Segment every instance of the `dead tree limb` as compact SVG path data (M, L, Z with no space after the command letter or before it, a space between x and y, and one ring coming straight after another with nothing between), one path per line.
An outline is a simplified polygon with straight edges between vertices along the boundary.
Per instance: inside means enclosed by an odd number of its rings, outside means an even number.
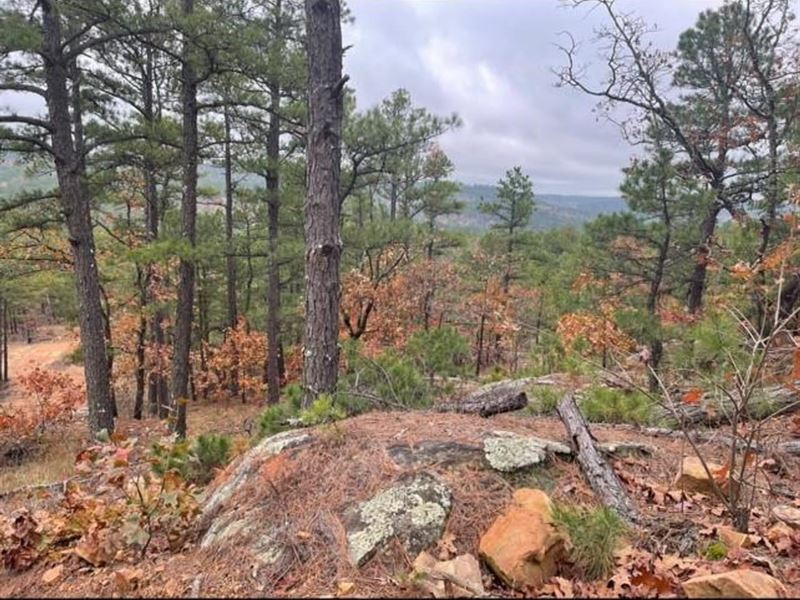
M528 405L528 400L525 389L534 382L531 378L512 380L506 380L490 384L482 387L458 401L439 405L436 409L443 412L453 412L477 414L483 417L487 417L497 414L522 409Z
M570 438L570 442L579 464L587 480L594 491L606 506L613 508L621 517L631 523L637 523L641 519L638 511L625 490L617 476L598 450L595 445L595 441L576 403L572 393L568 393L562 400L557 408L557 412L565 427Z

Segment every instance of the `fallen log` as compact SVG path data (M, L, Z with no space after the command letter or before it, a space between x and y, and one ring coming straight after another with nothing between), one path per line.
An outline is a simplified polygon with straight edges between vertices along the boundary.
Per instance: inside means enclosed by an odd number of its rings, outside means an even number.
M477 414L483 417L488 417L493 415L523 409L529 404L525 389L534 382L534 378L523 378L525 379L506 380L490 384L480 388L459 401L441 404L437 407L437 411Z
M568 393L558 405L557 412L570 438L571 445L584 475L594 491L605 505L614 509L622 518L631 523L637 523L640 519L640 515L617 476L598 450L593 437L576 403L572 393Z
M716 426L728 424L730 417L734 412L734 407L729 399L725 398L721 400L713 399L697 404L676 403L675 409L678 413L678 417L667 407L658 407L655 412L656 421L661 422L672 428L680 426L680 419L687 426L701 425ZM783 386L772 386L762 390L758 397L751 399L748 406L748 418L760 419L773 414L785 415L800 411L800 396L796 391Z
M779 452L795 456L800 456L800 441L794 440L779 444L778 449Z

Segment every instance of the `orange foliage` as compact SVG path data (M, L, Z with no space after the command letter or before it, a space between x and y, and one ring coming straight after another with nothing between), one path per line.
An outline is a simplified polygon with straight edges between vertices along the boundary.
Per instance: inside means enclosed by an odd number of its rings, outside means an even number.
M85 394L84 386L79 384L69 376L63 373L38 368L19 377L20 384L33 398L33 404L14 414L9 414L0 408L0 433L10 436L23 437L41 434L47 427L60 424L70 419L75 409L84 402Z
M637 347L635 341L619 329L611 317L609 307L604 307L601 313L576 312L563 315L559 320L557 330L566 348L570 349L581 339L586 340L590 346L588 352L601 353L608 350L631 351Z
M353 269L344 276L341 310L343 317L341 335L362 339L364 352L373 356L379 354L386 348L404 346L411 335L423 327L426 311L431 321L442 320L447 298L456 280L455 267L449 261L424 261L413 263L405 261L394 269L389 276L376 278L363 270Z
M204 343L204 349L207 356L205 370L196 369L195 384L199 394L215 396L219 399L227 396L227 390L233 377L238 378L239 391L246 398L255 397L259 402L263 397L266 387L263 375L263 366L266 359L267 345L265 334L257 331L251 331L244 317L240 317L235 328L226 330L224 342L216 348Z

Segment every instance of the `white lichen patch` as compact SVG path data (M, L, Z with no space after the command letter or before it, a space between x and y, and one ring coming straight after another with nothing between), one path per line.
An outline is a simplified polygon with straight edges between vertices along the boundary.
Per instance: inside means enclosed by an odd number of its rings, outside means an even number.
M350 558L354 564L360 566L380 547L395 536L401 537L412 552L416 553L428 545L436 541L441 534L451 505L451 494L448 488L428 474L422 473L410 481L384 491L373 498L359 505L355 512L354 524L348 529L348 542Z
M547 457L547 447L534 439L513 435L515 436L494 436L484 439L484 456L492 468L504 472L512 472L517 470L534 466L544 463Z

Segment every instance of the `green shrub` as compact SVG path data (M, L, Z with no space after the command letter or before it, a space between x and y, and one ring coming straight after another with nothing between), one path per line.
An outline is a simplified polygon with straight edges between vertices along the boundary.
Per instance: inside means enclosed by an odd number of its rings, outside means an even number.
M470 348L466 339L454 329L450 327L442 327L424 331L420 331L412 335L406 347L406 351L420 369L432 379L434 375L447 376L456 376L462 374L470 356Z
M204 434L195 439L193 443L184 440L169 444L157 442L151 446L150 459L152 470L157 474L162 477L169 472L177 473L184 480L202 484L208 483L213 477L214 470L223 466L229 462L232 443L230 436L213 434Z
M170 472L178 473L183 479L188 480L190 475L190 446L188 442L184 440L171 444L156 442L151 446L150 455L150 461L152 470L161 477Z
M530 393L531 397L530 402L528 407L528 411L535 415L553 415L564 394L563 388L555 386L535 386Z
M291 405L288 401L284 400L276 404L269 406L264 410L259 418L258 425L258 433L254 441L256 441L264 437L278 433L292 427L287 422L289 418L296 417L299 411Z
M199 436L195 441L190 451L190 478L199 483L206 483L213 478L215 469L221 468L229 462L232 443L231 439L228 435L205 434Z
M353 413L351 406L344 402L344 396L340 394L333 396L326 394L322 394L306 409L302 409L302 397L292 392L279 403L268 407L263 411L259 419L256 440L299 426L312 426L335 421L343 419Z
M705 557L710 560L722 560L726 558L728 554L728 548L723 542L718 540L709 544L703 552Z
M568 537L571 543L570 558L579 577L589 580L595 580L608 575L614 567L614 553L618 548L627 530L626 524L612 509L605 507L590 509L569 506L555 505L553 513L553 521Z
M310 426L333 422L347 417L347 411L340 406L337 406L334 397L328 394L322 394L306 409L301 411L299 417L303 425Z
M581 411L588 422L618 423L649 424L652 420L653 401L640 391L627 391L599 386L595 386L584 392L580 405Z
M340 383L338 401L342 406L346 406L351 414L375 408L416 409L429 407L432 401L430 387L428 381L411 360L392 352L387 352L374 359L363 356L353 351L348 359L349 371Z

